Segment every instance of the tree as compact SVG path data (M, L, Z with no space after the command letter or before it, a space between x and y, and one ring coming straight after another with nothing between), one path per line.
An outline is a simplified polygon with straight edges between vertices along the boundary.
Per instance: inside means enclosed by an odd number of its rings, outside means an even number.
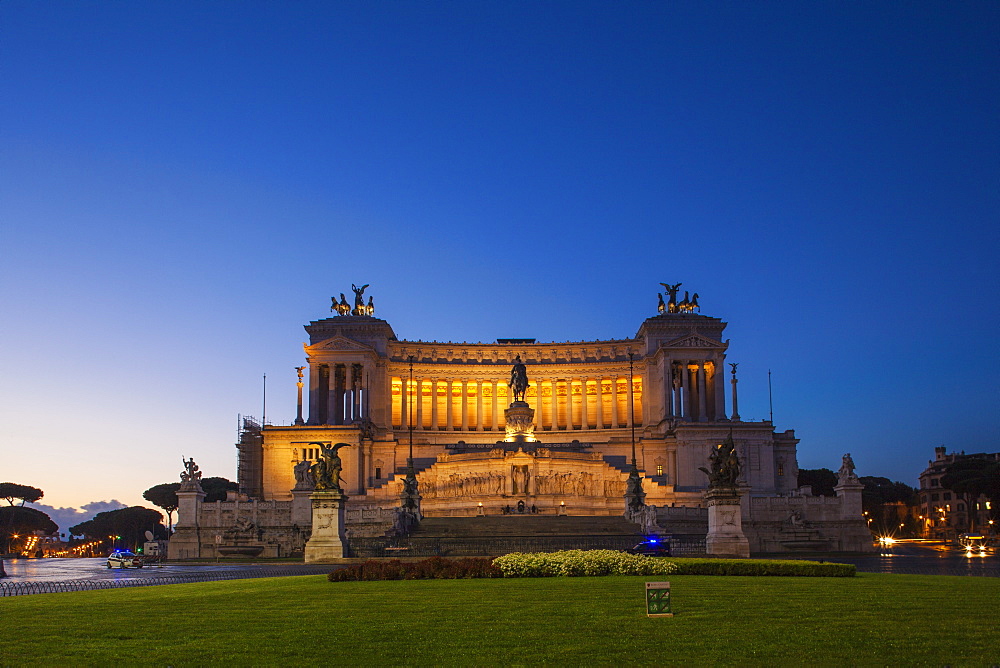
M206 495L204 502L226 501L228 491L237 491L239 487L237 483L221 477L209 477L201 480L201 485Z
M969 532L976 532L976 506L980 496L988 496L994 504L1000 496L1000 462L980 457L966 457L954 461L946 467L945 473L940 480L941 487L951 490L963 498L967 507L969 520Z
M873 523L870 527L879 535L919 534L921 524L914 518L912 508L918 504L917 490L904 483L893 481L885 477L863 476L858 480L863 484L862 497L862 508Z
M864 476L858 480L865 486L862 492L862 501L864 510L871 512L886 504L902 503L908 506L917 505L917 490L901 482L896 482L884 477Z
M172 513L178 509L178 499L176 493L180 487L180 483L175 482L156 485L143 492L143 498L166 511L168 520L168 530L172 532Z
M18 506L0 507L0 536L5 542L5 552L10 552L13 535L23 536L38 531L42 531L47 534L58 533L58 527L46 513L33 508Z
M91 540L104 540L114 536L112 540L134 549L145 540L145 531L152 531L156 538L167 538L166 530L162 523L162 514L158 511L139 506L133 506L127 508L99 513L92 519L70 528L71 534L84 535Z
M813 494L819 496L835 496L836 493L834 488L838 483L837 475L829 469L825 468L818 469L799 469L797 482L799 487L811 485Z
M19 499L22 507L25 502L35 502L41 499L44 495L42 490L34 487L10 482L0 483L0 498L7 500L10 505L14 505L14 501Z

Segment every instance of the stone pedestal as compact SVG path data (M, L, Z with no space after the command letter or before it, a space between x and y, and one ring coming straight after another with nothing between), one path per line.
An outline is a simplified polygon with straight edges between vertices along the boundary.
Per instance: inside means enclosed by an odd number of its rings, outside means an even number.
M862 492L864 487L856 477L852 475L840 480L838 485L833 488L840 502L840 513L842 524L839 535L838 549L846 551L869 552L874 551L873 537L863 516L862 503Z
M309 497L312 505L312 534L305 547L305 563L319 563L330 562L348 555L348 546L345 535L345 515L347 496L340 491L330 490L314 491Z
M706 553L711 556L741 558L749 557L749 543L742 530L742 517L739 491L734 488L717 488L708 490L705 497L707 502L709 527L706 539Z
M533 420L535 411L525 401L515 401L504 411L505 423L505 442L532 442L536 440L534 434L535 425Z
M297 487L291 490L292 498L292 506L291 517L292 523L302 529L307 529L312 524L312 506L310 497L314 489L300 489Z
M864 487L857 478L853 476L840 481L838 485L834 487L836 495L841 500L841 518L847 520L857 520L859 521L863 519L862 498L862 492Z
M177 493L178 502L177 519L174 525L174 532L169 540L167 550L167 558L171 560L199 558L203 556L201 552L201 532L199 524L199 516L202 503L206 495L198 481L184 481ZM211 536L207 541L212 541Z

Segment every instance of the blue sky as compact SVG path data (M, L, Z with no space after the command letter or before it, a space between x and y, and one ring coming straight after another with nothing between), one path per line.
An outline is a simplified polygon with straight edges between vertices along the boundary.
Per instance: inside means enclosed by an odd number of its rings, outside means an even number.
M801 467L835 467L851 451L862 475L883 475L912 484L937 445L971 452L1000 450L996 339L1000 202L1000 5L995 3L411 2L77 3L8 1L0 4L0 246L2 478L42 487L53 507L114 499L139 504L142 489L177 478L181 456L193 456L208 474L235 478L236 414L260 415L261 375L268 374L269 417L284 423L294 418L294 367L302 363L303 323L328 315L329 297L364 282L400 338L481 341L517 336L557 341L630 337L655 310L659 282L680 282L700 295L703 312L729 321L730 360L740 362L742 416L767 417L767 371L772 369L776 427L797 429Z

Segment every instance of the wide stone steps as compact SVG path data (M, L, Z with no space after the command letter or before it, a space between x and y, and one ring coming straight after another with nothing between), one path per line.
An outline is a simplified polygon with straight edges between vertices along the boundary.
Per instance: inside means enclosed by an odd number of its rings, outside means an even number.
M410 537L417 538L435 537L440 538L486 538L506 536L538 537L623 535L632 536L641 534L638 527L623 517L595 516L541 516L528 514L473 517L425 517Z
M620 517L596 516L574 516L503 515L478 517L425 517L407 538L359 538L350 540L352 556L374 558L448 556L497 556L514 552L548 552L572 549L592 550L597 549L628 550L644 539L638 526ZM705 535L674 535L671 539L674 556L696 556L705 554Z
M404 478L407 473L407 466L400 466L387 478L374 484L371 490L376 490L383 487L393 480ZM428 458L414 458L413 462L414 468L414 473L417 475L433 466L436 462L436 457Z

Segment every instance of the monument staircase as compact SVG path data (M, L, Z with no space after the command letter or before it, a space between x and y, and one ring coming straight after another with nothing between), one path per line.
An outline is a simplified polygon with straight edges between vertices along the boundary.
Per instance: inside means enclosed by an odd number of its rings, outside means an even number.
M631 470L631 465L628 457L624 455L604 455L602 458L609 466L623 473L628 474ZM668 484L666 475L652 476L647 474L645 468L637 468L644 480L654 483L659 486L665 486Z
M572 549L606 549L625 550L637 544L643 538L637 526L623 517L609 516L560 516L511 513L507 515L464 517L425 517L408 537L393 539L359 539L351 541L352 555L361 557L414 556L426 557L431 556L497 556L513 552L542 552Z
M391 539L351 539L352 556L362 557L497 556L513 552L545 552L575 549L601 549L626 550L638 544L644 537L638 526L621 516L582 516L515 514L466 517L425 517L407 537ZM679 535L672 539L675 557L704 554L704 532L699 536Z
M779 543L789 551L820 551L830 549L831 541L823 537L818 529L808 526L782 526L779 535Z
M392 481L406 476L408 468L404 465L396 468L392 475L378 482L372 486L372 490L376 490L382 488ZM413 459L414 473L419 474L428 469L436 463L436 457L415 458Z

